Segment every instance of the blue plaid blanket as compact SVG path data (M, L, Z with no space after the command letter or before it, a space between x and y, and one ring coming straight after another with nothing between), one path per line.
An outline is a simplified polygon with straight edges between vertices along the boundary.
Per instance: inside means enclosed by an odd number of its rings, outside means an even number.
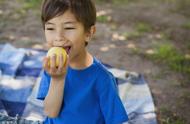
M20 118L22 121L29 120L36 122L38 121L42 121L45 117L43 113L43 105L42 101L36 99L36 97L39 85L42 66L41 64L42 58L46 55L46 51L41 50L18 48L16 48L9 44L0 45L0 124L3 119L3 117L15 120L15 118ZM143 75L133 72L129 72L125 70L118 69L105 64L109 71L113 73L117 80L118 85L119 89L119 94L122 101L125 107L129 117L129 124L157 124L155 109L154 102L153 104L152 96L146 81L144 79Z

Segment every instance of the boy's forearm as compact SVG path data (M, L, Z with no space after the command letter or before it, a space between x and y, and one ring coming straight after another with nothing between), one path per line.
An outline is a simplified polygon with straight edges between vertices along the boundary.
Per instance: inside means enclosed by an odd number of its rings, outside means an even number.
M56 79L52 78L51 81L48 93L44 101L44 111L46 115L53 118L53 117L57 117L59 113L63 100L64 88L64 81L63 77L62 79Z

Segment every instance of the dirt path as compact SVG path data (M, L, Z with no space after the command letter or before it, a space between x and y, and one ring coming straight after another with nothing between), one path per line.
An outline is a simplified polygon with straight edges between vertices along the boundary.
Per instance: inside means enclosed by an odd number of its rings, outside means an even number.
M108 5L98 5L98 10L99 14L106 15L99 19L97 26L97 31L96 35L88 47L91 53L103 61L118 68L124 69L130 71L134 71L143 74L146 78L154 97L155 102L160 123L167 124L174 123L185 124L190 123L189 115L190 116L189 110L190 98L189 86L183 87L180 86L180 74L172 71L164 64L156 63L143 54L150 50L160 43L164 43L166 39L161 37L163 29L165 33L169 32L174 33L179 30L178 27L187 21L187 18L182 15L175 13L169 13L167 4L158 6L154 2L150 4L146 4L146 2L140 2L120 7ZM24 11L18 10L24 5L19 4L17 0L13 0L11 1L5 1L0 4L0 43L4 43L9 42L18 47L23 47L44 48L44 38L39 16L39 12L35 9L23 10ZM135 23L144 22L150 24L151 29L150 31L143 32L143 35L137 33L130 36L125 35L128 33L134 32ZM179 45L175 40L182 35L175 33L172 44ZM180 48L184 48L184 46L180 44ZM150 29L145 27L146 31ZM186 39L190 38L186 36Z

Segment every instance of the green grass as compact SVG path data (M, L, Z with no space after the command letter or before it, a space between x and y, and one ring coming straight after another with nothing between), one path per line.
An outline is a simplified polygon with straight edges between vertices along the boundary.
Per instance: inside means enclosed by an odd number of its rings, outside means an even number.
M168 109L168 107L161 107L160 110L161 115L163 115L162 119L160 120L161 122L161 124L186 124L186 121L180 117L175 113Z
M125 32L124 35L126 38L127 39L139 38L145 34L145 33L150 32L153 30L151 26L149 24L141 22L140 22L136 24L135 24L134 28L135 30L131 32L127 32L129 33Z
M124 34L124 36L127 38L125 39L129 39L140 38L143 34L143 33L136 31L132 31L134 32L129 32Z
M21 17L27 16L26 15L29 10L32 10L32 14L33 13L37 16L39 17L40 15L40 8L42 1L43 0L17 0L17 2L22 6L19 8L16 9L18 10L14 10L21 15Z
M189 49L190 51L190 40L189 40L187 45L187 49Z
M168 40L166 41L170 40L170 35L166 33L162 32L161 35L161 39L164 40Z
M140 22L138 23L137 23L135 27L137 31L143 33L147 32L151 32L152 31L152 27L148 24L146 23Z
M184 91L182 95L181 94L181 98L183 101L188 103L190 100L190 91Z
M176 6L178 11L180 11L185 14L190 16L189 12L190 10L190 0L175 0L176 2Z
M185 108L184 105L189 105L186 103L189 103L190 99L190 91L184 91L179 95L179 97L180 95L179 100L177 100L176 104L178 108L182 108L181 109Z
M105 23L109 22L109 16L105 15L100 15L102 16L98 16L97 19L98 22Z
M147 55L152 59L155 60L155 61L163 63L169 66L171 70L185 74L190 74L190 60L186 59L184 55L180 54L171 44L163 44L159 46L158 46L155 51L156 51L155 54L151 55Z
M110 27L112 31L117 30L118 26L117 23L113 22L112 22Z
M175 5L174 6L172 9L173 12L181 13L185 15L190 17L190 12L189 14L190 10L190 0L162 0L168 3Z
M23 9L27 10L31 9L35 9L40 7L41 5L42 0L16 0L19 2L22 4L23 4Z
M0 5L4 3L6 1L4 0L0 0Z
M182 28L190 30L190 22L188 22L184 24L183 23Z

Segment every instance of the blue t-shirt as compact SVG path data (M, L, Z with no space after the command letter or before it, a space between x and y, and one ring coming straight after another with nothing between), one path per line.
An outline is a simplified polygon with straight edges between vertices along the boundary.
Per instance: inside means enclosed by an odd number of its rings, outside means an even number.
M47 124L122 124L122 122L126 122L128 119L125 109L118 94L115 79L111 73L107 71L105 67L95 58L94 59L93 64L90 66L82 70L78 70L68 67L65 83L63 103L59 114L57 118L52 118L46 117L44 123ZM50 76L44 71L41 81L37 98L43 100L47 95L50 83Z

